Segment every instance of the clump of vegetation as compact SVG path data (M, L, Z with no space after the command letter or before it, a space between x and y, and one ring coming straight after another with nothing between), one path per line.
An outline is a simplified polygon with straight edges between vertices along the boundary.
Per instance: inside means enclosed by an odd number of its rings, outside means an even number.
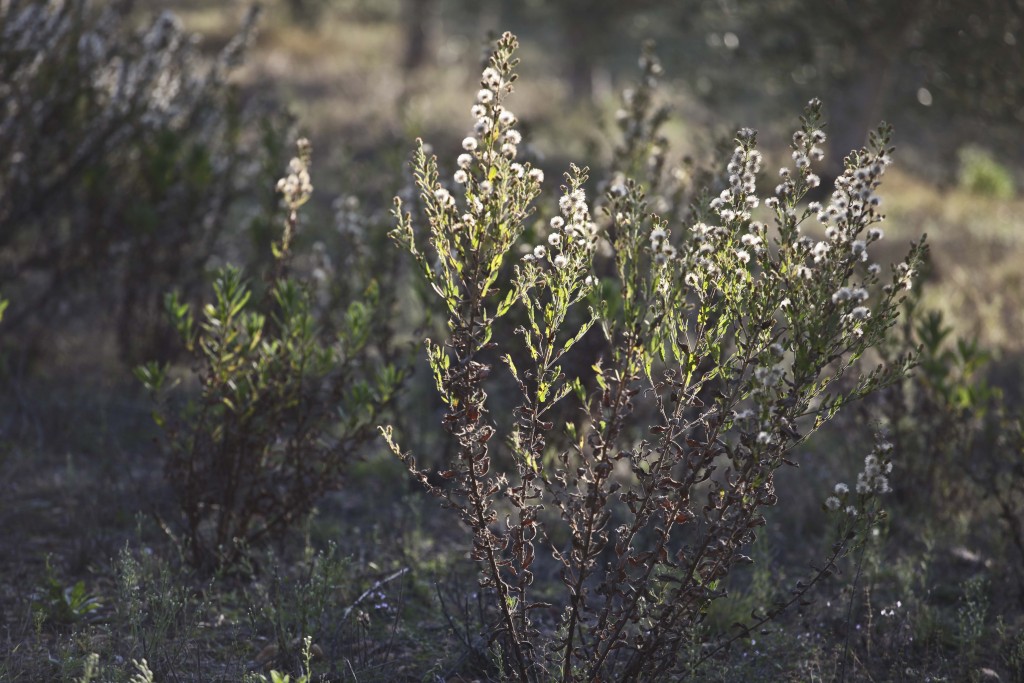
M258 118L265 118L229 83L229 76L241 63L252 37L258 13L249 12L241 29L212 61L203 57L178 18L166 11L140 32L125 3L30 1L0 4L0 180L0 286L16 303L9 312L9 322L20 327L20 349L40 351L32 338L56 327L58 322L98 307L110 316L121 351L129 360L167 354L167 326L160 321L162 295L174 286L193 296L203 283L205 268L229 222L229 213L260 170L267 147L259 143ZM82 295L94 289L105 293L99 302Z
M179 498L183 519L184 539L192 564L206 569L236 565L252 544L281 535L313 508L320 495L340 487L345 470L375 436L374 427L402 379L402 371L368 344L375 317L387 314L378 305L376 284L371 281L362 300L350 302L334 335L326 334L315 313L313 284L287 274L291 246L298 224L298 209L311 197L309 142L300 140L299 153L278 185L288 211L281 239L273 244L274 264L263 302L258 302L237 267L223 267L213 284L214 301L204 306L200 318L173 293L166 299L170 317L194 363L199 395L180 409L170 402L167 367L154 362L139 368L137 374L158 400L156 419L167 433L170 451L165 474Z
M501 644L500 665L520 680L648 680L688 671L717 648L694 659L680 656L711 602L727 598L721 581L748 559L743 553L764 521L763 509L776 504L775 476L801 442L846 404L900 379L911 366L910 355L861 374L856 361L886 337L924 252L918 244L887 277L869 255L882 236L875 192L892 156L886 126L872 135L870 147L851 153L828 206L799 204L807 191L821 182L810 167L824 155L820 102L810 102L792 142L793 169L782 169L780 183L762 199L757 190L762 161L753 130L740 130L727 168L729 187L699 207L694 223L676 231L649 209L641 186L629 179L608 189L606 223L593 221L584 188L588 172L572 166L542 243L529 246L510 273L507 267L539 196L544 174L516 160L521 136L506 101L514 80L516 38L505 33L486 67L472 112L475 131L464 140L452 183L443 182L437 160L420 148L414 161L426 236L396 199L396 241L416 258L423 275L445 305L450 338L426 344L439 395L447 406L444 427L458 445L456 456L439 473L422 469L383 432L417 479L471 529L481 585L491 596L491 636ZM842 530L822 570L794 590L798 597L831 570L853 540L879 519L875 495L888 492L891 444L880 438L854 488L840 483L825 501ZM500 358L521 393L510 432L502 436L488 410L487 381ZM590 330L601 331L608 347L585 376L566 376L563 361ZM517 367L511 338L494 334L501 317L520 306L528 322L516 329L527 358ZM555 404L572 401L576 419L558 425L550 417ZM601 276L595 263L600 252L610 253L611 273ZM582 307L590 309L581 325L568 327L569 316ZM763 205L774 227L755 219L754 210ZM803 233L813 224L825 230L823 241ZM756 621L758 627L782 611L779 607ZM534 584L538 574L555 578L553 582Z
M939 14L793 4L750 6L591 3L581 25L577 0L505 8L501 19L525 26L538 16L553 20L523 41L550 54L533 86L546 103L514 93L516 38L503 35L477 86L469 136L449 128L436 103L466 83L457 71L489 11L457 2L282 2L251 66L229 82L251 31L196 3L170 3L212 35L199 43L169 14L153 22L119 2L0 0L0 245L0 478L11 483L2 501L1 680L153 681L688 680L1017 680L1024 666L1024 439L1017 344L986 348L987 332L947 301L945 318L924 305L978 279L996 247L1012 261L1014 213L999 194L1017 171L984 153L956 194L941 197L906 170L891 178L889 128L843 159L898 87L928 88L944 127L939 141L925 123L910 157L948 159L959 144L950 93L983 108L1020 85L1018 60L987 60L992 71L934 69L961 54L1017 56L1018 16L962 20L954 2ZM720 77L694 57L718 44L723 66L763 60L766 92L829 91L835 115L811 101L793 137L742 130L712 143L686 124L736 117ZM267 119L258 131L247 91L265 93L277 73L291 92L349 98L373 87L396 108L351 107L337 120L311 101L310 134L342 140L315 173L319 191L334 164L344 165L346 194L331 205L312 196L310 147L303 142L280 182L290 131ZM663 67L648 46L617 110L577 96L599 92L638 32L678 31L682 11L690 23L671 49L715 111L702 111L696 93L660 91ZM550 79L557 38L628 19L596 62L586 43L572 46L573 84ZM1017 270L990 268L986 282L1005 282L983 316L1005 340L1013 337ZM394 133L405 125L449 141L417 150L411 182L400 186ZM921 223L958 253L922 273L923 244L907 244ZM429 367L409 382L403 344L426 338ZM157 360L136 370L155 400L156 423L124 370L142 358ZM994 151L1005 134L971 126L963 132ZM543 111L562 85L577 95L549 118ZM866 32L893 38L830 54ZM418 71L402 88L391 88L419 51ZM889 222L883 235L878 199L884 175ZM747 87L755 66L722 69ZM565 161L559 150L587 154L591 170ZM676 158L675 137L693 140L692 157ZM547 192L558 163L568 169L559 192ZM688 122L671 121L667 101L685 107ZM394 38L404 30L410 44L403 64ZM918 282L946 280L922 298ZM792 51L793 30L812 36ZM326 56L337 45L360 58Z
M958 153L959 163L958 179L960 187L969 192L982 196L1005 200L1012 199L1015 195L1015 187L1012 172L1003 165L988 151L982 148L974 146L963 147Z

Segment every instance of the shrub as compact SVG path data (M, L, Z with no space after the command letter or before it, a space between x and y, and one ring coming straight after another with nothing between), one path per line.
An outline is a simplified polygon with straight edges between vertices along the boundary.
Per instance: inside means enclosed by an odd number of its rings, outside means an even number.
M961 188L974 194L999 199L1012 199L1015 194L1015 190L1012 172L996 160L991 153L981 148L973 146L968 146L959 150L959 184Z
M693 223L675 228L649 209L642 186L627 179L608 188L605 221L592 219L585 190L587 170L572 167L546 230L547 235L510 269L505 266L530 222L544 179L541 171L516 160L520 136L505 102L514 81L516 38L505 33L490 59L472 112L475 132L465 139L452 184L442 181L438 162L420 146L414 161L424 228L396 200L394 240L411 253L448 316L449 339L426 343L438 394L447 405L443 426L457 446L455 457L438 472L421 469L384 428L383 434L413 475L471 530L481 585L492 595L490 636L500 647L499 666L518 680L659 680L688 671L726 644L728 637L688 659L695 628L710 604L727 596L721 581L739 564L763 521L762 510L776 504L775 475L801 442L846 404L901 378L911 363L910 356L858 375L859 359L887 335L924 249L917 244L885 280L869 253L882 235L875 191L891 158L888 127L872 135L869 148L851 153L828 206L799 205L806 191L820 182L809 166L824 154L820 103L812 100L791 143L795 169L784 169L778 186L762 200L756 189L762 161L753 130L740 130L727 168L728 188L696 207ZM791 604L831 571L857 535L879 518L875 495L887 491L890 445L879 439L855 488L840 487L825 502L839 525L838 541L819 572L795 588ZM489 410L488 385L499 358L519 389L513 427L503 436ZM608 344L603 357L581 376L566 375L567 360L584 336L601 333ZM527 321L515 331L527 359L515 364L513 338L494 333L501 319L516 308ZM552 407L565 401L577 417L555 424ZM611 275L600 277L594 263L605 250L611 253ZM779 604L753 620L757 627L783 610ZM581 309L590 309L579 326L566 324ZM760 206L775 227L754 218ZM822 241L802 232L825 230Z
M890 354L901 348L920 346L920 363L914 374L876 394L860 408L861 418L884 425L902 456L894 489L899 508L910 520L925 512L938 524L963 524L964 511L970 511L970 542L1001 560L997 564L1010 584L1016 582L1019 597L1024 598L1024 450L1024 416L1004 395L1002 390L985 379L992 357L973 339L952 337L953 331L939 312L921 309L917 303L912 301L902 325L896 328L884 349ZM944 540L949 543L961 542L949 533Z
M176 285L192 296L204 282L205 266L227 224L228 213L262 163L255 108L244 103L227 79L241 60L255 24L256 12L250 12L241 30L209 65L201 58L194 40L171 13L160 14L145 31L138 32L128 14L128 3L55 2L16 0L0 4L0 196L0 285L16 303L8 313L11 325L33 321L44 329L57 324L56 312L81 313L99 308L115 319L121 351L140 359L166 350L166 327L159 322L163 292ZM24 349L34 347L28 331L18 337Z
M274 263L264 302L257 304L239 268L223 267L214 284L214 301L204 306L200 317L174 293L166 300L171 319L194 363L200 394L179 411L168 402L167 367L154 363L138 368L137 375L158 398L157 421L166 431L171 449L165 472L179 499L184 519L184 538L192 562L199 567L229 567L244 559L246 546L281 534L311 509L319 496L340 486L347 464L367 448L382 409L389 404L403 375L383 350L368 346L374 318L387 313L378 307L377 284L370 281L361 300L351 302L335 325L336 335L325 334L326 318L317 318L311 284L287 274L290 248L298 223L297 209L310 197L308 142L300 141L300 156L292 160L288 175L278 183L289 211L281 240L273 245Z

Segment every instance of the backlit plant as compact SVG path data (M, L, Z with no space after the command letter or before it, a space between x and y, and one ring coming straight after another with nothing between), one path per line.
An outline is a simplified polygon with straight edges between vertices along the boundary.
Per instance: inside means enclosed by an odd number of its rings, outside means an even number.
M194 363L199 395L180 409L169 402L167 368L151 362L136 372L158 400L156 418L167 434L170 452L165 471L180 500L184 541L193 564L203 567L227 567L243 559L248 546L281 534L310 511L323 493L340 487L346 467L367 447L381 412L392 399L403 372L390 361L389 350L369 346L374 319L381 314L376 282L368 282L362 300L352 301L333 325L335 335L324 332L328 311L317 314L312 284L287 273L292 243L298 224L298 210L311 196L308 141L302 140L286 175L278 184L288 213L281 239L273 245L274 264L264 301L257 301L238 268L222 268L213 286L214 298L198 315L172 293L166 301L170 317Z
M418 480L471 529L481 585L493 595L491 637L501 645L500 667L520 681L658 680L689 669L717 648L687 659L694 629L711 603L727 597L722 581L745 557L766 509L776 504L775 475L784 464L794 464L794 448L846 404L902 377L911 363L909 356L861 373L858 362L891 328L924 249L918 245L886 275L870 255L882 235L876 190L892 157L887 126L874 133L867 148L851 153L827 205L801 203L805 193L821 182L811 167L825 155L820 102L811 101L791 142L793 166L781 169L776 187L759 193L763 162L753 130L740 130L726 167L727 189L694 207L692 222L674 225L650 210L642 185L625 178L609 186L601 224L592 217L586 192L587 170L570 168L553 217L542 226L529 226L545 175L517 158L521 136L506 102L514 81L516 38L504 34L484 71L472 113L474 124L449 182L421 144L413 162L422 208L415 220L397 199L394 239L411 254L448 315L448 339L427 342L427 356L446 411L442 425L457 444L456 456L438 471L426 471L383 430L391 446ZM869 457L857 485L821 494L842 518L842 533L820 572L795 590L798 597L823 576L878 513L873 497L888 490L889 446L882 440ZM503 434L488 409L488 384L496 373L510 373L520 395L511 430ZM606 351L586 374L566 376L574 346L587 334L603 334ZM515 307L523 316L516 338L494 335L497 323ZM576 419L553 421L553 406L570 402ZM527 226L544 236L540 243L519 247ZM611 253L612 276L594 267L602 252Z

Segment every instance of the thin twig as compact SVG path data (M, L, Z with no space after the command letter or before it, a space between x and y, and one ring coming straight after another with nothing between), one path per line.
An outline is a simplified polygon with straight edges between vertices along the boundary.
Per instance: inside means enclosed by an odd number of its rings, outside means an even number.
M410 571L409 567L405 567L384 578L377 581L369 588L365 591L349 606L343 611L340 622L346 621L352 610L356 607L365 599L375 591L392 581L404 575Z
M856 594L858 582L862 571L863 561L867 543L866 541L862 543L860 555L857 564L857 569L851 589L851 593L848 611L843 656L841 660L839 673L837 680L841 683L845 681L846 662L849 656L853 605Z

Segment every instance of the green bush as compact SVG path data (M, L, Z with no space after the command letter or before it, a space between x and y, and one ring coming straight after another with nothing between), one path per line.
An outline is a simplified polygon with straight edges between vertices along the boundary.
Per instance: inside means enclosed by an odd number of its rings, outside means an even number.
M836 543L818 573L792 590L796 597L755 617L739 634L710 641L699 656L686 657L695 630L712 602L728 598L722 581L739 565L751 562L743 552L764 522L763 509L776 505L775 476L801 442L846 404L901 379L912 363L909 356L860 374L858 360L887 336L924 251L920 244L885 278L869 255L882 235L875 191L891 159L888 127L872 135L870 147L851 153L828 206L800 204L807 191L821 182L810 166L824 155L820 102L811 101L791 144L795 169L784 169L773 193L757 193L762 161L753 130L740 130L726 168L727 187L699 203L691 223L675 230L649 208L642 185L628 179L608 186L605 221L592 218L585 190L587 171L571 167L550 221L530 223L545 175L516 158L521 137L506 102L514 80L516 38L505 33L489 61L473 108L474 130L465 140L450 183L421 144L413 163L421 199L415 220L397 199L395 240L412 255L448 317L449 337L426 345L438 393L447 406L442 426L456 445L455 456L438 471L423 469L383 431L412 474L471 530L481 585L491 598L490 639L500 645L499 669L522 681L662 680L687 673L737 638L773 619L831 571L856 538L880 518L876 496L889 490L891 444L879 438L854 486L840 485L821 496L838 529ZM519 390L511 428L502 434L488 395L498 358ZM604 335L604 355L585 373L567 374L574 347L593 333ZM513 336L494 332L514 308L525 320ZM555 421L553 406L568 402L571 419ZM518 247L529 224L538 242ZM813 226L826 232L822 241L803 233ZM772 228L754 217L762 205ZM602 253L610 253L610 268L598 268ZM582 324L569 323L583 310Z
M228 266L220 270L213 287L214 300L203 307L200 317L174 293L166 298L169 314L193 362L200 395L180 409L169 403L168 368L155 362L138 368L137 375L158 399L157 420L166 432L171 450L165 473L178 496L183 516L184 538L192 564L205 568L237 566L250 545L282 534L311 510L322 493L339 488L347 466L366 450L382 410L392 399L403 372L369 345L376 318L387 314L379 305L377 284L370 281L361 300L349 302L332 334L325 332L326 318L318 316L311 283L287 275L290 248L298 223L297 209L310 197L308 142L300 141L300 156L292 160L288 175L277 184L289 211L281 240L273 245L274 263L264 301L257 302L238 268Z
M991 153L981 147L967 146L958 151L959 163L958 179L960 187L968 192L982 196L1006 200L1015 197L1015 188L1012 172L997 161Z

